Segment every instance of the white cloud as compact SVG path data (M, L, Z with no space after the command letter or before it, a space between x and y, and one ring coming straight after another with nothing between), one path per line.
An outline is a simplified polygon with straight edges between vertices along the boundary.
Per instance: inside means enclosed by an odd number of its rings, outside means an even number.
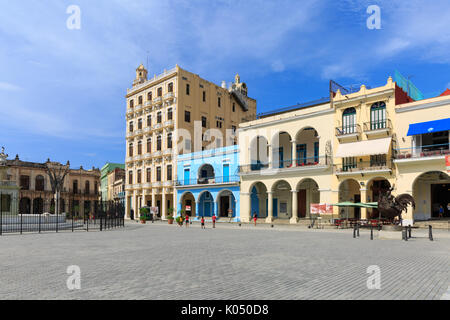
M22 90L22 88L16 85L6 82L0 82L0 90L9 91L18 91Z

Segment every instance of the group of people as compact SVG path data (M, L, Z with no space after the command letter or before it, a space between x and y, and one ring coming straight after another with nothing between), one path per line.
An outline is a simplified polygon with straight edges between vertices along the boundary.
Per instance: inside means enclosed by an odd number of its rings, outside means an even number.
M206 222L204 216L202 216L200 221L201 223L201 227L202 229L206 229L206 225L205 224ZM185 223L186 227L189 227L190 221L190 217L191 216L187 215L185 217ZM217 217L214 214L212 217L212 223L214 229Z

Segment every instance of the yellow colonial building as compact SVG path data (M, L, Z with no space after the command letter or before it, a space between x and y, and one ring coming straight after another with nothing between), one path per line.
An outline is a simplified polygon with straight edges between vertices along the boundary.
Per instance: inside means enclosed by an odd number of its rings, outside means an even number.
M236 131L240 123L256 118L256 101L247 96L248 89L245 83L241 82L239 75L236 75L234 83L228 86L225 81L219 86L177 66L149 79L146 70L141 64L136 71L136 76L131 89L127 89L126 102L126 157L125 161L126 181L126 216L129 217L132 209L136 218L140 208L144 206L157 207L160 216L164 218L176 205L176 195L174 185L177 178L176 161L176 154L187 153L237 144Z
M368 203L377 201L380 193L392 187L394 195L405 193L412 194L416 200L416 208L403 215L404 224L411 224L415 221L439 217L439 205L444 207L444 218L450 216L448 205L450 201L450 181L446 171L445 157L449 154L449 138L450 96L414 101L405 85L399 86L390 76L384 86L369 88L363 85L355 92L341 87L334 91L330 89L330 98L262 116L257 120L242 124L239 130L241 190L241 219L248 222L255 213L270 222L276 219L297 223L302 219L309 219L311 212L311 204L334 204L340 202ZM353 208L339 208L335 206L332 213L322 215L322 219L343 218L369 219L378 217L377 209Z

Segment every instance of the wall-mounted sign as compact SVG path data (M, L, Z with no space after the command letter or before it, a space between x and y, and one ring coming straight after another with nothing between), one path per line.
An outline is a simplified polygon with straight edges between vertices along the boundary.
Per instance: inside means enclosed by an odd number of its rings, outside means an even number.
M333 206L329 204L310 204L310 213L313 214L332 214L333 212Z

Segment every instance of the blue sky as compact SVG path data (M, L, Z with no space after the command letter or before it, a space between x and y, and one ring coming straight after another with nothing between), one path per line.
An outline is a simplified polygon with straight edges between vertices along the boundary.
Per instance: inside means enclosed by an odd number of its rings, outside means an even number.
M134 77L135 67L145 62L150 51L149 73L153 75L178 64L182 67L218 84L223 80L232 81L237 71L248 85L250 96L257 99L259 112L316 99L327 95L329 78L345 85L365 83L370 86L383 85L396 68L411 79L426 97L437 95L450 86L450 13L448 0L421 1L309 0L300 1L234 0L136 1L114 0L64 1L60 0L18 1L0 0L0 117L1 121L0 145L4 145L11 158L18 154L22 160L43 162L48 158L63 162L70 160L72 167L100 167L106 162L123 162L125 155L125 94ZM369 30L366 25L368 6L374 4L381 7L381 30ZM81 30L70 30L65 26L69 15L65 12L69 5L78 5L81 10Z

